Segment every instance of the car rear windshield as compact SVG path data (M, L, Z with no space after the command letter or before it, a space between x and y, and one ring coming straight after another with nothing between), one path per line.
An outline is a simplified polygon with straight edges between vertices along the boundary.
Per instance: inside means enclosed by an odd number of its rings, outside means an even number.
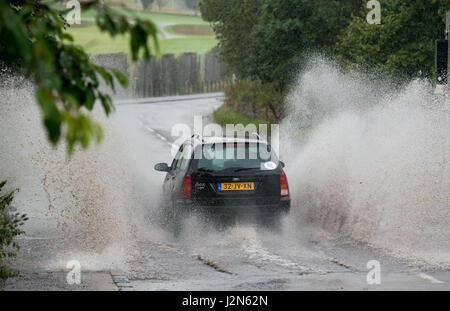
M214 144L206 144L198 147L195 154L195 160L198 170L211 171L220 171L230 169L264 169L275 169L278 165L278 160L275 155L271 150L270 146L264 143L216 143Z

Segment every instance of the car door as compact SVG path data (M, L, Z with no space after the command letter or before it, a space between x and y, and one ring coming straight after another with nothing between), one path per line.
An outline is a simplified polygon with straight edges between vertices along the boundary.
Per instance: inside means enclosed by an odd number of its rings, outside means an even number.
M185 142L180 148L177 163L176 161L175 167L172 187L173 197L178 198L180 197L182 185L184 181L185 176L187 172L191 157L192 150L190 143L191 142Z
M183 148L183 144L178 151L170 167L170 169L165 178L163 189L165 199L171 200L173 196L173 189L175 184L175 180L177 173L177 167L179 164L180 159Z

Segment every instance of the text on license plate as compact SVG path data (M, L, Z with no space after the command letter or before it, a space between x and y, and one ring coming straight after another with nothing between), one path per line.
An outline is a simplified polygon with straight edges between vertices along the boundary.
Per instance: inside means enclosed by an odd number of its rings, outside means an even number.
M255 187L254 186L254 182L246 182L244 183L219 183L218 186L218 190L221 191L253 191Z

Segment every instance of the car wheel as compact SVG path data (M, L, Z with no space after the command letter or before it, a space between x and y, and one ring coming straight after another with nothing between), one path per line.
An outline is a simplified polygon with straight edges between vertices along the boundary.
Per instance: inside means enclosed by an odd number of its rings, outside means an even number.
M170 222L171 230L175 238L177 238L181 235L183 227L183 214L181 210L175 205L177 204L172 204L171 213L171 217Z
M215 224L216 230L221 231L223 231L234 225L235 221L235 217L231 216L233 215L222 214L218 214L217 216L216 214Z
M278 213L274 213L276 214L265 215L261 217L260 221L260 225L265 229L267 229L274 232L281 232L282 230L282 215Z
M161 224L162 228L168 231L173 234L176 238L180 236L182 229L183 221L183 216L181 212L174 203L168 202L164 204L163 203L160 215L161 215Z

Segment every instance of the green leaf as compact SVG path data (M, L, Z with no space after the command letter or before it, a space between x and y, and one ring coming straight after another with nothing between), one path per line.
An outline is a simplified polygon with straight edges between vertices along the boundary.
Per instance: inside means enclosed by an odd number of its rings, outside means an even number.
M48 136L50 141L55 145L58 141L61 135L61 114L56 106L54 98L49 90L43 87L39 87L36 92L36 97L39 105L44 116L44 125L47 130Z
M49 118L45 118L44 121L44 125L47 130L48 134L48 137L51 143L54 145L59 141L61 134L61 121Z
M0 183L0 192L1 190L7 182L6 180L1 182Z
M94 65L95 66L95 70L101 75L103 79L106 83L108 85L115 91L113 78L111 74L104 68L103 67Z
M128 88L128 80L125 74L123 74L120 70L116 69L111 69L112 72L121 85L126 88L127 86Z
M88 110L92 110L94 106L95 100L95 95L92 86L89 86L86 91L85 97L86 97L84 104L84 105Z
M73 36L65 32L62 32L58 34L58 36L62 41L65 40L72 42L74 41Z
M109 95L105 95L101 93L98 94L98 95L100 99L102 105L107 116L108 115L114 110L114 107L111 99Z

